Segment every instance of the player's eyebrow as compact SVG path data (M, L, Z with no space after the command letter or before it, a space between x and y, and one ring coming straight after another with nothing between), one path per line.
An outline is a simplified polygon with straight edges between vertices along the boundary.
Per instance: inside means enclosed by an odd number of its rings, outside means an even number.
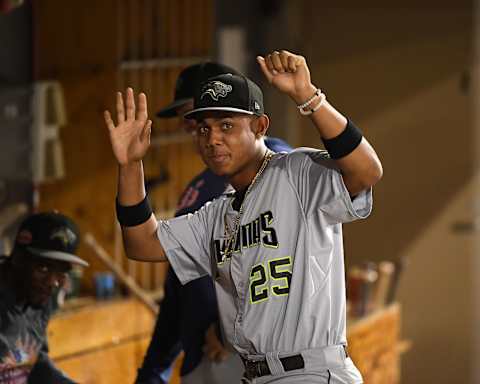
M208 126L212 124L221 123L227 121L232 123L235 119L235 115L233 114L226 114L225 116L213 117L205 117L198 120L197 119L197 124L200 125L206 125Z

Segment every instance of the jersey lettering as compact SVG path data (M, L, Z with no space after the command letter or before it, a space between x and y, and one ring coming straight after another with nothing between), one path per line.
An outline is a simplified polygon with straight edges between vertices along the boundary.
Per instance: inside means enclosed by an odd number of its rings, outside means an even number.
M242 248L247 248L249 243L248 242L249 240L250 224L246 224L248 225L244 225L241 227L242 233Z
M248 246L253 247L259 245L260 239L260 232L259 219L255 219L251 224L251 234L252 234L251 238L251 242Z
M238 253L243 249L250 248L262 245L271 248L278 248L279 244L278 238L275 229L272 225L274 220L273 214L270 210L263 213L257 218L249 223L242 225L239 229L234 240L230 242L230 249L226 250L227 244L227 239L214 239L214 250L217 263L220 264L229 259L233 253Z
M273 222L273 215L271 211L267 211L260 216L262 230L265 235L263 236L262 240L264 245L268 247L277 248L278 246L278 241L276 233L274 227L269 227Z

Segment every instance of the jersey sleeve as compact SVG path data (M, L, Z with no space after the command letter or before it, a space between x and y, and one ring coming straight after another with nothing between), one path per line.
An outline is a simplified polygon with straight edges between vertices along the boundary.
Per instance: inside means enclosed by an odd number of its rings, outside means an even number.
M209 219L214 208L211 203L207 203L204 207L192 214L192 213L164 221L162 220L158 222L157 234L168 259L177 276L183 285L193 280L206 275L211 275L210 242L211 232L209 229L212 221Z
M352 199L344 183L343 178L334 160L331 159L326 151L307 148L300 148L287 155L287 166L289 178L297 192L300 201L307 217L316 214L321 214L329 224L345 223L368 217L372 208L372 188L363 191Z

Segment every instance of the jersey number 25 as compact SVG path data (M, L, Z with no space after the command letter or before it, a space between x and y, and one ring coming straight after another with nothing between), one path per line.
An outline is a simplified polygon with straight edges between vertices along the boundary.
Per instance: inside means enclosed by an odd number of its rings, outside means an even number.
M255 265L252 267L250 275L250 300L252 304L261 302L268 299L270 294L276 296L288 295L290 288L291 278L292 274L291 269L291 257L283 257L285 258L274 259L270 260L264 264L263 263ZM269 280L271 280L271 284L267 284Z

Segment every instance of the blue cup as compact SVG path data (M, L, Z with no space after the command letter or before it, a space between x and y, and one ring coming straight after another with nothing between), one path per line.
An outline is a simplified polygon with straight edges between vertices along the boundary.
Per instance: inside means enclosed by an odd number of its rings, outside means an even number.
M115 277L112 273L108 272L104 272L100 273L96 273L94 276L95 290L97 299L102 300L110 299L114 296L115 290Z

